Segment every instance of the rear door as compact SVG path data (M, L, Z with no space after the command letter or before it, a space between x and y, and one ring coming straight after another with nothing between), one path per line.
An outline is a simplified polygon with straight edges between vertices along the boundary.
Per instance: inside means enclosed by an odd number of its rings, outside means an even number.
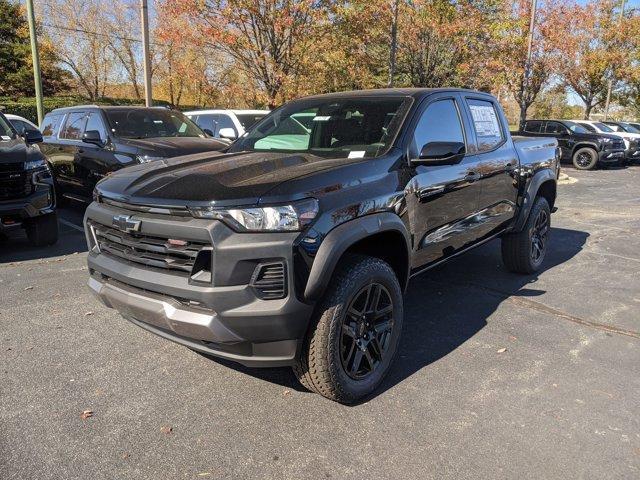
M407 187L406 198L414 252L412 268L417 268L436 261L457 251L472 243L475 234L472 230L473 216L477 210L479 197L478 169L479 163L473 143L468 142L469 127L460 104L462 98L454 94L439 94L428 97L421 106L410 130L411 134L408 152L413 177ZM423 146L431 142L461 142L466 144L467 154L457 163L445 165L420 164L418 158Z
M557 139L559 147L561 148L563 159L570 159L575 141L572 137L568 129L564 125L559 122L553 121L547 121L544 132L545 132L545 136L553 137Z
M487 97L475 97L471 95L465 95L465 106L472 128L473 140L476 146L477 171L480 176L480 192L478 213L475 219L477 223L476 232L478 239L488 236L502 229L515 216L518 184L517 182L518 158L512 143L505 119L498 104Z

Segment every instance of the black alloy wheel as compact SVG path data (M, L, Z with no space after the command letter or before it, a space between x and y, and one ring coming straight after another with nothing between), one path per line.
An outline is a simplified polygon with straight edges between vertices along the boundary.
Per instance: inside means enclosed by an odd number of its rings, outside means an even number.
M346 374L354 380L360 380L370 376L384 360L391 338L394 324L393 313L393 302L388 290L382 285L378 283L371 283L360 290L353 298L342 321L340 337L340 354L342 365Z
M531 260L534 265L540 264L545 255L547 244L547 240L550 228L550 219L547 210L540 209L534 223L531 238Z

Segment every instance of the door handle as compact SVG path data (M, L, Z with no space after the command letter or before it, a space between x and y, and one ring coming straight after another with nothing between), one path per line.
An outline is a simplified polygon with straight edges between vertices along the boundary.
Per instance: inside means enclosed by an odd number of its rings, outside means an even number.
M474 182L480 179L481 177L481 175L479 173L475 172L469 172L465 175L464 180L470 183Z

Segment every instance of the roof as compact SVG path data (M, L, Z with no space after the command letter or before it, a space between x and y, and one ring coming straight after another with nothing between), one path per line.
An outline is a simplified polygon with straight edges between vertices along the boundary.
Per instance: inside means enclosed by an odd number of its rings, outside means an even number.
M357 97L386 97L409 96L416 98L421 98L434 93L449 92L454 92L469 93L485 95L491 95L486 92L482 92L477 90L449 87L441 87L437 88L388 88L348 91L322 94L308 97L304 97L299 100L314 98L326 98Z
M64 107L57 108L51 111L51 113L61 113L72 110L85 109L117 110L128 109L165 109L168 107L160 106L155 106L149 107L137 105L101 105L89 104L87 105L78 105L74 106Z
M228 113L230 112L236 114L266 114L270 113L270 110L244 109L199 109L197 110L193 110L182 112L188 115L201 114L217 114Z

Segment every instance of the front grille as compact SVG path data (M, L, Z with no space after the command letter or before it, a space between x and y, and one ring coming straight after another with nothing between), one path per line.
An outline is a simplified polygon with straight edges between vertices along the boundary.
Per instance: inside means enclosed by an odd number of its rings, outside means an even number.
M125 233L114 228L93 222L89 222L92 228L101 253L117 257L124 260L156 268L175 271L190 274L199 252L210 245L205 243L178 239L172 239L173 243L169 244L169 239L136 233Z
M10 200L23 198L28 196L33 192L34 186L30 174L24 171L23 163L10 163L8 164L0 164L0 200Z
M262 264L257 266L252 279L251 284L255 290L258 297L265 300L280 299L286 297L287 293L286 284L286 270L284 262L272 262L274 263Z
M623 140L614 140L612 143L612 148L610 148L616 150L619 149L625 149L625 145Z

